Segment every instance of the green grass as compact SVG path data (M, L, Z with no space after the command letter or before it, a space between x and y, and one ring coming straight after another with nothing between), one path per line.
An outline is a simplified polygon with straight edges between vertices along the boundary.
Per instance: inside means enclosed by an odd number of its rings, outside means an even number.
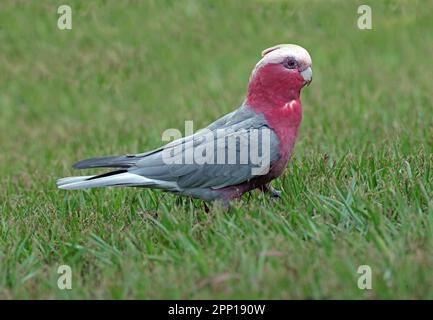
M433 43L431 39L433 1L373 1L373 31L357 30L357 8L363 1L116 1L9 1L0 3L0 298L277 298L433 298L433 134L432 97ZM93 156L141 152L161 145L161 133L168 128L183 128L185 120L194 120L196 130L237 107L242 102L249 75L262 49L278 43L297 43L307 48L313 59L314 81L303 93L304 116L293 158L284 175L273 184L285 192L282 201L271 201L256 193L241 198L228 213L216 209L206 215L200 202L151 190L113 189L67 192L55 189L55 179L76 173L69 166L77 160ZM57 6L68 2L73 9L73 30L57 30ZM70 264L73 274L72 290L64 291L57 289L57 266ZM358 290L358 266L368 264L373 270L373 290Z

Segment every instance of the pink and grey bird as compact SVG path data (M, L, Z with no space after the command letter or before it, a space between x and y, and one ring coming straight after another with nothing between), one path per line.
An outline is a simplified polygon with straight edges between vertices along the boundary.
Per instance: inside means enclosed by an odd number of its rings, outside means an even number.
M291 44L282 44L262 51L262 58L252 71L245 100L239 108L210 124L205 130L201 130L192 135L176 140L157 149L140 154L94 158L81 161L75 164L73 168L80 169L106 167L118 169L101 175L69 177L57 180L57 186L62 189L81 189L99 187L121 186L155 188L181 195L189 196L208 201L220 200L227 206L230 201L255 188L278 198L281 194L270 186L270 182L281 175L287 165L295 144L302 115L300 96L301 89L312 81L311 57L303 47ZM212 136L213 154L227 154L227 137L235 132L246 136L246 141L252 137L251 132L265 130L270 131L269 155L269 167L265 174L255 175L252 170L256 164L250 161L231 163L167 163L163 155L180 149L187 154L189 148L196 149L209 143L209 133L224 132ZM238 160L242 151L239 141L235 146Z

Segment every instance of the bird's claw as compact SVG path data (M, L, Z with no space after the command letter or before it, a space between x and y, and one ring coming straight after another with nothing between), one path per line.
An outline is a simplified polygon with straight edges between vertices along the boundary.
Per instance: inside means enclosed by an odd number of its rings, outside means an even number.
M277 190L271 186L269 185L263 185L265 186L261 186L259 189L266 194L269 194L271 198L276 199L282 199L282 191Z
M282 197L282 191L277 190L272 188L269 192L270 192L271 197L275 199L281 199Z

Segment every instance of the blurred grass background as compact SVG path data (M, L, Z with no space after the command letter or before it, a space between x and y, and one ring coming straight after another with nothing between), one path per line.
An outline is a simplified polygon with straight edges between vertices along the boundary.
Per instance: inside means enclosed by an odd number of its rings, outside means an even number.
M433 181L432 54L433 1L376 1L370 4L373 12L373 30L362 31L357 28L357 8L365 1L75 1L5 1L0 2L0 298L331 298L433 298L433 256ZM77 160L93 156L141 152L160 145L162 132L169 127L183 130L184 120L193 120L196 130L235 108L242 102L251 69L260 57L261 50L278 43L296 43L308 49L313 59L314 82L303 93L304 117L294 155L284 176L273 184L284 191L284 200L275 203L255 193L239 201L230 212L204 213L200 202L148 190L118 189L66 192L55 189L55 179L75 173L69 166ZM73 28L69 32L57 29L57 7L63 3L72 6ZM73 290L62 291L57 288L57 267L63 263L72 266ZM370 264L373 272L373 290L358 290L357 267Z

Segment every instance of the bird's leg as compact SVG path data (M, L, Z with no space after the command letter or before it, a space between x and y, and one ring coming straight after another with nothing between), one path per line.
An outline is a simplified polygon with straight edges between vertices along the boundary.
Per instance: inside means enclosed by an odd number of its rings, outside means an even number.
M209 213L210 211L209 207L207 206L206 202L203 202L204 210L206 213Z
M223 210L228 211L230 208L230 201L226 199L225 199L222 204L222 206Z
M226 199L217 199L219 200L215 200L213 203L214 208L219 208L223 210L224 211L228 211L230 208L230 200Z
M281 199L282 197L282 192L273 188L270 183L263 185L258 188L261 191L266 194L269 194L272 198Z
M230 205L229 200L217 200L215 201L214 202L214 206L218 207L216 208L220 208L224 211L228 211L230 209ZM203 201L204 212L209 213L210 211L210 209L206 202Z

